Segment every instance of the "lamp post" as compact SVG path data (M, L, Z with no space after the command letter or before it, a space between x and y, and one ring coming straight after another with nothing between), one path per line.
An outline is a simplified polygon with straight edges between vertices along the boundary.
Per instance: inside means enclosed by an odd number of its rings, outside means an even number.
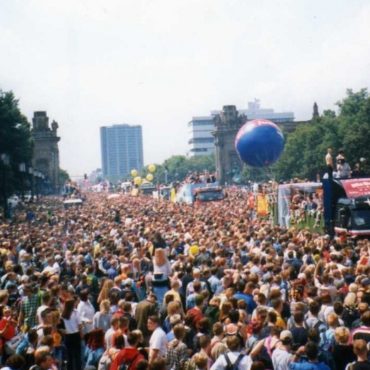
M24 200L24 174L26 171L26 166L23 162L19 164L19 172L21 173L20 177L21 183L21 196L23 202Z
M32 167L29 167L28 172L30 176L31 188L31 202L33 202L34 194L34 181L33 174L34 176L34 171Z
M2 169L2 187L1 185L2 190L1 194L3 206L4 217L6 220L9 216L9 213L7 187L7 173L8 167L10 164L10 158L8 154L5 153L1 153L3 154L0 154L0 161Z

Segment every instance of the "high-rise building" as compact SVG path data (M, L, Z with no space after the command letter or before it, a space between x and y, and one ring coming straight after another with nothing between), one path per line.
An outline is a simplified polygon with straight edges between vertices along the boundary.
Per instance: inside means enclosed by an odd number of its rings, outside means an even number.
M188 123L189 133L190 137L188 141L189 147L188 155L191 156L211 154L215 152L214 136L212 134L215 130L214 118L223 112L215 109L209 116L195 117ZM254 102L248 102L248 109L240 109L238 114L246 116L246 120L261 119L267 119L272 121L282 127L286 127L290 130L294 125L294 112L276 112L272 109L261 108L259 100L254 100Z
M214 143L214 138L212 134L214 127L213 117L209 116L203 117L193 117L191 121L188 124L189 134L190 138L188 142L189 146L189 155L191 156L212 154L215 148Z
M127 124L120 124L107 127L100 127L101 145L102 168L104 177L113 182L121 180L130 176L130 172L132 169L136 169L140 172L143 167L143 152L142 129L141 125L136 125L132 126Z

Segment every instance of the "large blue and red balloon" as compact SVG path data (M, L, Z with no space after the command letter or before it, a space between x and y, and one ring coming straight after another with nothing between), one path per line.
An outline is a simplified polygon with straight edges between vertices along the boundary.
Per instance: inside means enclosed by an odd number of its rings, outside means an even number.
M247 121L240 129L235 140L235 147L242 161L253 167L262 167L271 165L278 160L284 148L284 137L278 126L269 120L265 120L257 119L258 120Z

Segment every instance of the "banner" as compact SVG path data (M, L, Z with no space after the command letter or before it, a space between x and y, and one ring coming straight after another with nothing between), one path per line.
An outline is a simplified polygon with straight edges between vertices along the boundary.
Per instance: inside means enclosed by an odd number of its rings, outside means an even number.
M269 212L268 198L267 195L263 194L258 194L257 197L257 215L260 216L267 216Z
M355 179L341 180L343 187L348 198L355 198L363 196L367 196L370 195L370 178L365 178L361 179Z

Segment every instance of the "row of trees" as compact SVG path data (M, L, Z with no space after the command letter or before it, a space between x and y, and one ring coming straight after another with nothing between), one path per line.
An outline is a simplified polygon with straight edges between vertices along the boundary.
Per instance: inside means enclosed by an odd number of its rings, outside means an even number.
M185 156L181 155L174 155L167 159L160 165L156 165L157 167L155 176L158 182L164 183L165 182L169 183L176 181L182 181L189 173L196 172L202 173L205 170L211 173L215 171L215 160L214 155L201 156L197 156L189 158Z
M316 118L309 124L300 126L292 133L286 136L286 143L283 155L277 163L272 169L273 175L279 180L285 180L297 177L300 178L316 179L317 174L322 175L325 171L325 162L324 158L328 148L332 147L335 154L339 149L343 149L347 160L353 168L354 163L359 163L361 157L365 159L361 166L366 166L370 158L370 98L367 89L363 89L357 92L348 89L345 98L337 103L339 110L338 114L331 110L325 110L322 115ZM362 168L366 171L368 168Z

